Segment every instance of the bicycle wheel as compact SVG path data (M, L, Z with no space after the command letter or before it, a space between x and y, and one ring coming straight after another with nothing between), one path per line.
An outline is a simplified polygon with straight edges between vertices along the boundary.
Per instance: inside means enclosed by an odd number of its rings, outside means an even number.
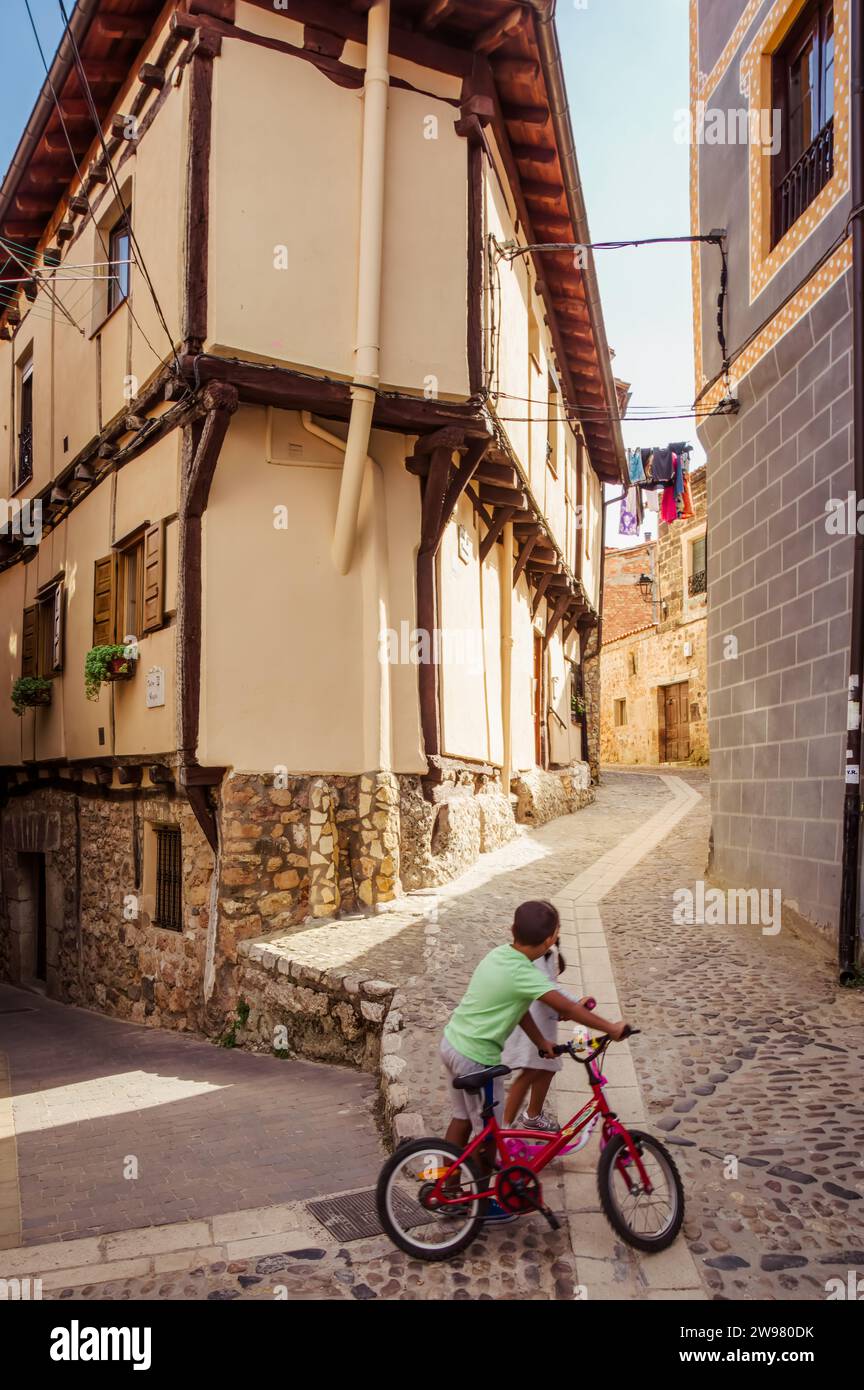
M486 1184L472 1162L464 1160L453 1176L454 1195L478 1194L475 1199L462 1205L434 1210L423 1205L429 1199L436 1180L451 1167L463 1151L445 1140L425 1138L401 1146L384 1165L378 1179L376 1194L377 1211L384 1231L399 1248L416 1258L431 1261L448 1260L466 1249L480 1231L482 1198L479 1194Z
M604 1213L615 1231L629 1244L645 1252L658 1252L670 1246L678 1235L684 1216L684 1194L681 1179L670 1153L657 1139L641 1131L631 1130L630 1135L639 1152L652 1186L651 1194L644 1191L622 1135L615 1135L602 1151L598 1166L598 1191Z

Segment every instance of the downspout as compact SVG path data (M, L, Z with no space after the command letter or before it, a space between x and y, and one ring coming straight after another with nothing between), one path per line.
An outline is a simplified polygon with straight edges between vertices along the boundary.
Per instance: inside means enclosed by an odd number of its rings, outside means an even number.
M352 562L364 476L380 374L380 343L384 218L386 141L389 89L390 0L376 0L369 11L364 94L356 340L351 415L332 548L333 561L340 574L348 574Z
M514 644L513 631L513 607L514 531L513 522L508 522L503 529L503 549L500 572L501 594L501 685L503 750L502 755L502 793L509 803L512 774L512 657Z
M864 621L864 536L855 528L849 672L845 799L843 824L842 881L838 941L840 983L849 983L854 976L857 956L860 856L861 789L860 785L861 739L862 625ZM854 0L851 27L851 195L852 207L853 269L852 313L853 447L854 488L857 498L864 496L864 228L861 209L864 201L864 141L861 128L864 121L864 54L864 0Z
M386 527L386 505L383 469L378 461L368 455L364 458L361 480L369 464L369 543L364 549L363 585L364 595L364 721L365 771L392 771L392 706L390 666L382 641L389 628L389 562ZM347 449L346 441L316 423L309 411L302 411L301 422L306 431L344 454ZM374 647L374 666L369 665L369 650Z

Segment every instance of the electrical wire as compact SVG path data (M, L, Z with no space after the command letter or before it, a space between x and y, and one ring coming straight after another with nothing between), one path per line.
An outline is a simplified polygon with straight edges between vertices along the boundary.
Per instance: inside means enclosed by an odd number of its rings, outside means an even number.
M119 205L123 207L122 195L112 163L92 91L63 0L57 0L65 26L65 33L71 42L80 84L90 111L102 149L106 168ZM173 336L170 331L162 308L130 219L127 214L126 227L134 254L146 281L160 321L168 341L178 374L181 370Z
M106 264L112 264L109 249L95 216L90 198L85 189L81 171L70 136L57 91L54 85L47 60L35 22L29 0L24 0L25 6L46 76L47 81L59 120L69 151L75 173L81 184L81 192L88 204L88 211L104 254ZM155 348L140 323L128 299L127 306L133 322L152 353L159 362L163 361L163 356ZM113 172L109 161L108 168ZM66 24L68 30L68 18ZM101 125L99 131L101 137Z

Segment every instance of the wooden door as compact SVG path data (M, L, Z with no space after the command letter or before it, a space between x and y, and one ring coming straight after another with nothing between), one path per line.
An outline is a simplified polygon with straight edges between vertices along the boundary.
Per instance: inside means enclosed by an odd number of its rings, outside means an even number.
M689 717L689 682L685 681L668 687L661 687L658 691L659 751L660 762L675 762L686 761L690 754Z

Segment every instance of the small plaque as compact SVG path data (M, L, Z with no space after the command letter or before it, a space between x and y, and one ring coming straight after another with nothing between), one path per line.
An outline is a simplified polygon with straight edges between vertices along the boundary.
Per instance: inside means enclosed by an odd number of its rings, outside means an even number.
M846 767L846 783L849 785L860 785L860 768L856 765L850 765Z
M458 552L459 558L465 565L471 562L473 550L469 531L464 525L458 525Z
M154 667L147 672L146 687L146 708L153 708L163 707L165 703L165 691L164 668Z

